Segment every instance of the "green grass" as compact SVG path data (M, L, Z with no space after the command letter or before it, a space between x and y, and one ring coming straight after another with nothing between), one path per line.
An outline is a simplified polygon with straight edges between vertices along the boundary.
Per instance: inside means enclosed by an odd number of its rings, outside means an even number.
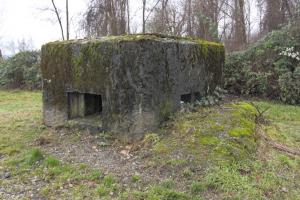
M193 181L191 185L191 190L192 194L200 194L205 191L205 188L202 182L194 181Z
M293 122L295 121L299 122L300 120L300 110L299 106L294 106L281 104L274 102L275 103L263 101L257 101L256 104L263 109L265 109L269 108L266 114L266 116L270 117L272 120L285 121L289 121Z
M60 166L61 162L59 160L52 156L49 156L44 162L47 167L55 167Z
M255 131L255 116L257 113L254 107L247 103L239 103L225 105L221 108L216 107L200 109L199 113L181 114L174 119L169 127L171 134L167 134L158 141L156 140L153 150L154 153L152 165L157 166L167 166L173 174L181 170L182 175L176 184L185 179L190 183L190 190L192 194L199 195L204 194L208 191L212 191L217 194L222 199L297 199L296 196L300 196L300 161L299 157L292 157L276 150L267 145L256 136ZM300 107L279 104L268 102L259 101L254 103L258 106L261 111L269 107L269 111L264 116L270 121L270 125L264 125L263 127L267 135L276 141L284 145L291 147L299 148L300 126ZM201 175L193 173L189 167L201 166L204 170ZM153 137L153 132L149 138ZM178 184L182 187L188 187Z
M132 182L135 183L139 182L141 179L140 175L136 175L138 174L134 175L131 177Z
M28 142L32 141L41 130L43 126L41 116L41 93L37 92L26 92L14 91L12 92L0 91L0 127L1 131L0 138L0 153L9 155L16 154L20 153L24 148Z
M256 104L263 110L269 108L271 108L266 112L266 117L271 121L273 126L266 127L266 132L274 139L280 142L293 147L300 147L300 110L299 106L292 106L275 103L271 103L262 101L260 101Z
M187 167L192 164L202 165L204 166L210 163L221 163L231 162L235 160L252 159L255 155L257 145L255 131L255 118L256 112L254 107L247 103L241 102L240 103L230 104L226 104L221 107L200 108L198 112L192 113L179 114L175 116L166 129L161 130L162 132L156 135L164 135L163 132L168 131L162 139L155 143L153 147L154 159L159 165L169 165ZM145 136L148 142L150 138L154 138L153 133L149 136Z
M300 195L300 161L299 157L286 155L284 152L279 152L269 147L261 141L256 158L251 162L244 160L227 164L220 166L215 166L208 169L201 183L207 188L220 192L224 198L235 199L297 199ZM265 116L270 122L270 124L264 126L267 135L276 141L284 145L291 147L299 148L300 126L300 107L295 106L291 106L268 102L262 101L253 102L262 110L269 109Z
M36 164L40 161L44 159L44 157L42 153L39 149L33 149L30 153L29 155L28 162L29 165L32 165Z
M299 157L286 154L272 148L259 139L255 133L255 110L250 104L243 102L215 107L201 108L197 113L181 113L172 117L165 127L156 132L149 133L141 144L143 150L149 153L148 157L142 161L148 169L153 169L157 174L137 174L129 176L128 185L123 185L117 174L103 174L101 169L96 169L86 163L76 164L69 163L45 152L42 146L35 145L35 141L54 140L55 130L49 129L43 125L42 120L41 92L5 91L0 91L0 174L5 171L11 172L11 179L0 179L0 188L4 187L8 190L18 185L32 185L30 180L35 177L46 183L40 190L39 194L49 199L84 199L91 196L95 199L140 200L164 200L233 199L297 199L300 195L300 161ZM260 109L270 108L265 115L271 123L263 127L267 135L277 142L292 148L300 148L300 107L290 106L264 101L255 101ZM152 182L146 178L153 175L160 176L160 180ZM6 198L0 194L0 199ZM73 137L78 137L79 133Z

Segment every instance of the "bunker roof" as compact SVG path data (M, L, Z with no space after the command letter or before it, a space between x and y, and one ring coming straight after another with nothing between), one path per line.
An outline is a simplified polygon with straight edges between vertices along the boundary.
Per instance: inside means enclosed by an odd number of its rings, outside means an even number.
M77 44L94 43L109 42L116 43L120 42L141 41L155 41L166 42L166 43L170 42L191 43L192 43L204 46L209 46L218 48L224 48L224 45L220 43L208 41L199 38L189 37L170 36L166 35L158 34L132 34L132 35L110 36L101 37L92 39L78 39L66 41L59 41L51 42L45 45L66 44Z

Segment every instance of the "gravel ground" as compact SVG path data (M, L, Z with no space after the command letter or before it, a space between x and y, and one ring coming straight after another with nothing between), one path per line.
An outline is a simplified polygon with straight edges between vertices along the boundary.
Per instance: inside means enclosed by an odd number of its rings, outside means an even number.
M81 133L78 139L74 140L74 135L64 130L60 130L57 134L56 142L53 142L43 147L45 152L58 158L64 162L79 164L85 164L94 169L98 169L105 175L112 173L119 179L119 182L125 186L131 181L132 176L138 174L143 179L143 183L156 182L169 177L169 175L164 173L160 173L161 169L157 169L149 167L147 158L151 154L146 150L140 149L136 151L137 146L126 145L120 145L120 143L104 139L100 136L94 135L87 133Z

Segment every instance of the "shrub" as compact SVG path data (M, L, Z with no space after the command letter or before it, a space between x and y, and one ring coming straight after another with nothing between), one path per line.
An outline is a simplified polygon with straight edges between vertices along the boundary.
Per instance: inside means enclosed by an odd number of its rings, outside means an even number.
M300 59L299 55L300 49L300 27L292 24L283 28L282 30L270 32L267 36L245 51L233 53L227 57L224 71L225 75L225 88L231 93L238 95L246 95L262 97L281 101L285 103L294 104L300 104Z
M41 87L40 61L40 51L25 51L19 53L8 59L0 63L0 87L11 88L16 89L14 88L29 89L40 89Z

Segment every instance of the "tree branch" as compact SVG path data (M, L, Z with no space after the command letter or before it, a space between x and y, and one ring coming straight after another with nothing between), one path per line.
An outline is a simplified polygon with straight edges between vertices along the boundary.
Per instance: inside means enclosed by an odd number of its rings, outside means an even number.
M58 10L54 1L55 0L51 0L53 6L57 19L58 20L61 31L62 39L65 40L64 33L64 31L61 18L59 14Z

